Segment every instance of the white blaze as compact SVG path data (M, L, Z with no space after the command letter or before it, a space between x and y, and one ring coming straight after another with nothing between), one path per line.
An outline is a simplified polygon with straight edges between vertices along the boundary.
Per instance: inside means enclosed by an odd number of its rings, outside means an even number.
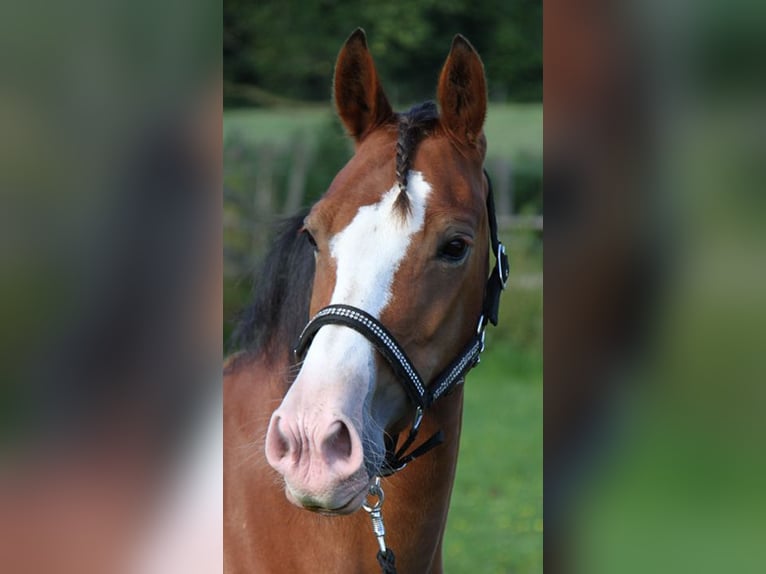
M336 283L331 299L331 304L346 304L358 307L378 318L391 299L391 288L396 271L405 257L413 236L423 228L427 202L431 189L420 172L410 171L408 182L410 213L403 217L394 205L400 189L395 185L383 195L378 203L361 207L347 227L333 237L329 243L330 254L336 262ZM374 363L374 348L362 335L347 327L328 325L318 331L309 349L301 372L296 383L304 380L314 389L306 388L304 398L320 409L323 405L333 411L339 409L352 418L361 416L361 406L373 381ZM288 395L297 390L298 385L294 385Z
M300 451L307 453L300 458L298 489L291 486L286 477L286 487L295 500L332 501L333 488L340 488L330 473L338 471L347 488L359 492L360 487L366 491L367 467L380 465L384 452L383 436L380 430L395 413L386 411L388 403L372 408L373 388L375 381L375 352L371 343L354 329L338 325L326 325L316 333L297 378L274 415L269 431L274 433L274 422L284 418L287 427L300 438ZM413 238L424 226L427 201L431 188L420 172L410 171L408 181L409 213L403 214L394 206L400 189L395 184L377 203L360 207L351 222L329 241L329 253L336 265L336 282L331 298L331 304L346 304L358 307L378 318L392 299L391 289L395 275L406 255ZM343 465L329 466L321 462L329 428L334 428L338 421L350 426L350 453L364 454L364 463L349 477L341 473L348 471ZM309 496L300 489L301 480L305 484L315 484L321 487Z
M411 211L406 218L395 210L394 204L399 194L398 186L394 185L377 204L361 207L350 224L330 241L330 254L335 259L337 267L335 288L331 300L332 304L346 304L358 307L378 318L390 299L393 277L405 255L413 235L423 228L427 198L432 189L420 172L411 171L409 175L408 188Z

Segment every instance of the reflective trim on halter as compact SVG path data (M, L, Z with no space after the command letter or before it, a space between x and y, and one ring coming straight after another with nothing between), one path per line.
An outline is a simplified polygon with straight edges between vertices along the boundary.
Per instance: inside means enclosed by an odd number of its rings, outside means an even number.
M302 360L318 330L328 324L343 325L358 332L368 339L389 364L412 401L417 407L416 418L403 445L397 450L397 437L386 437L386 460L381 475L386 476L404 468L409 462L441 443L443 438L440 430L409 453L405 454L416 438L424 411L437 400L463 381L468 371L480 362L480 356L485 347L485 331L487 322L497 326L500 294L506 288L509 274L509 263L504 245L498 239L495 209L490 176L484 171L488 184L487 208L490 231L491 249L497 261L487 281L482 312L479 318L476 332L462 351L429 385L425 384L410 359L391 333L374 317L362 309L347 305L335 304L323 308L310 320L301 333L294 351L297 360Z
M363 310L352 306L335 304L327 306L319 311L305 327L299 338L299 342L294 351L296 357L299 361L304 355L317 331L323 326L330 324L336 324L346 326L353 329L361 334L372 343L377 350L384 356L396 374L398 379L403 382L411 399L422 408L429 406L431 401L429 393L412 363L401 346L397 343L395 339L377 319Z

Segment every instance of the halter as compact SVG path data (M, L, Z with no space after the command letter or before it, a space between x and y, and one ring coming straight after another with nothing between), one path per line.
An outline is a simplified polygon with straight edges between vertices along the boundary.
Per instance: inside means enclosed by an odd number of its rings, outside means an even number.
M485 347L485 330L488 322L497 325L500 295L506 286L509 274L509 262L504 245L499 241L492 185L486 169L484 173L488 183L488 191L486 203L489 223L491 247L497 261L486 283L482 311L479 317L476 332L463 350L429 385L425 383L402 347L380 321L362 309L348 305L336 304L324 307L305 325L293 353L298 361L304 357L314 337L320 328L330 324L346 326L358 332L368 339L389 364L411 400L416 405L416 414L407 438L397 451L398 436L385 435L386 457L380 476L388 476L403 469L408 463L444 441L441 429L409 453L404 454L416 439L424 413L436 401L462 382L467 372L479 363L481 354Z

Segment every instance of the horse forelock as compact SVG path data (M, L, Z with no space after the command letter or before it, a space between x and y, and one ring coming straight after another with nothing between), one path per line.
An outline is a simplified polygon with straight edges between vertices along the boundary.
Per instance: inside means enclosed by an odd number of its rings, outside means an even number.
M398 115L395 170L396 170L396 182L400 191L393 206L403 218L410 214L411 208L410 198L407 192L408 174L411 168L418 143L432 131L439 117L436 105L433 101L427 101L416 105L406 112Z

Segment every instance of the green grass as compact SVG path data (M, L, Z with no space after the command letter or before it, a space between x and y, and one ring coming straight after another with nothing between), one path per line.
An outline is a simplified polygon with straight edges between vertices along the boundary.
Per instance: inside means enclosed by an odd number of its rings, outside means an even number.
M446 574L515 573L542 573L542 443L542 359L540 353L514 351L506 342L498 341L488 346L481 363L468 377L466 384L463 426L457 476L453 492L443 554Z
M488 157L504 157L515 159L521 157L542 159L543 149L543 111L542 104L490 104L484 128L488 143Z
M314 137L321 126L329 121L332 116L332 107L328 106L310 106L295 108L261 108L226 110L223 116L223 132L224 142L236 130L246 139L256 143L272 142L279 145L286 143L296 135L303 134L307 137Z
M242 109L224 111L223 127L224 141L237 129L244 138L257 143L272 142L278 145L284 144L297 135L310 138L314 137L320 127L330 121L333 116L332 108L329 104L294 108ZM490 104L484 129L488 140L488 157L527 158L542 158L542 104Z

